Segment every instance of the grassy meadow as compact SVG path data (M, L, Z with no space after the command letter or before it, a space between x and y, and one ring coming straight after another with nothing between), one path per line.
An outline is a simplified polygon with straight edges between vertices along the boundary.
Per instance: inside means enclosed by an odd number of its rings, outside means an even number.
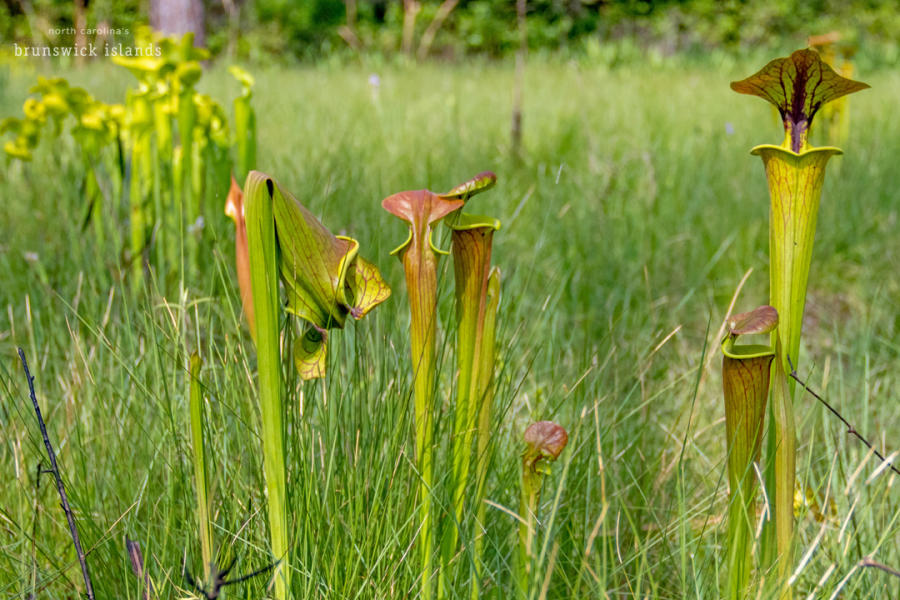
M754 144L782 142L782 129L767 103L731 92L728 83L754 72L762 63L623 65L534 60L526 71L523 156L512 157L509 137L513 74L512 63L334 66L258 70L254 101L259 123L258 169L272 175L335 232L354 236L394 289L392 297L364 320L332 333L327 378L301 384L287 364L289 481L294 598L415 598L418 592L417 509L406 293L401 264L388 253L406 238L405 226L380 208L381 198L407 188L443 191L485 169L498 173L498 186L473 200L473 211L498 217L504 225L494 238L494 261L504 272L498 336L499 361L486 542L486 598L511 598L523 430L533 420L554 419L569 431L570 443L544 484L534 598L718 598L724 577L725 445L718 342L729 305L738 313L768 301L768 197L761 160L748 154ZM15 347L24 348L88 556L97 598L143 598L125 550L125 537L140 542L157 598L184 598L193 593L182 572L202 573L188 430L188 358L195 349L202 357L214 536L219 565L237 557L236 575L270 564L253 344L243 325L234 264L234 229L223 213L224 200L203 210L213 242L195 272L134 292L119 247L95 244L78 187L80 163L64 141L43 147L32 164L10 163L0 177L0 598L75 598L83 584L52 476L36 476L44 451ZM899 73L857 73L872 89L850 97L852 134L826 178L810 283L799 372L879 448L900 451L900 264ZM798 480L812 500L797 506L796 598L898 598L900 579L857 565L864 556L900 568L900 497L896 480L815 399L797 394ZM437 475L448 475L455 369L452 267L448 258L441 261ZM120 98L130 79L125 71L99 65L64 74L107 102ZM0 73L0 117L19 114L34 72ZM225 69L214 68L199 87L225 104L237 93ZM471 555L456 557L451 598L468 598ZM227 597L264 598L266 576L226 589ZM103 215L127 237L127 207L107 207ZM447 495L436 491L436 505L447 508Z

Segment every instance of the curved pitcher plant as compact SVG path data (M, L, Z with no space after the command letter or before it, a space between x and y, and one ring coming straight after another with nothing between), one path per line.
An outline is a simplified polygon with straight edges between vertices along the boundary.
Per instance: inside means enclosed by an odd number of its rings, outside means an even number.
M271 547L278 564L275 580L275 597L282 600L290 596L290 567L286 489L285 426L281 372L279 279L283 284L288 299L286 310L305 322L305 330L294 346L295 363L302 379L324 377L328 329L343 328L348 316L359 320L391 294L376 267L358 255L358 244L355 240L333 235L300 203L268 175L253 170L247 177L243 197L234 190L230 207L236 219L239 281L243 287L249 278L250 295L241 289L246 314L252 316L257 352L265 479L267 487ZM247 249L245 260L250 277L242 273L242 246ZM241 219L246 233L246 246L240 241Z

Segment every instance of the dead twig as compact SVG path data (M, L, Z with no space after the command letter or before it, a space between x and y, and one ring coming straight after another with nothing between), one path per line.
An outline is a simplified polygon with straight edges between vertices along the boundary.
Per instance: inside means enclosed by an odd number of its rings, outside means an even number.
M227 578L236 563L236 556L226 567L220 570L215 568L212 576L213 580L209 590L203 585L195 580L185 568L184 572L184 576L187 582L199 592L202 596L208 600L217 600L223 588L230 585L234 585L248 580L268 572L275 568L280 562L280 560L266 566L250 573L231 579Z
M810 394L821 403L835 416L842 422L847 429L847 433L853 435L859 440L883 462L888 464L894 473L900 475L900 471L893 463L889 461L864 437L834 408L821 396L809 387L804 381L800 379L789 356L787 358L791 370L789 376L798 383ZM876 565L867 565L871 567Z
M18 353L27 378L31 400L33 405L51 466L50 471L54 476L61 501L61 505L66 515L85 585L85 594L89 600L95 600L90 576L84 552L82 548L73 513L70 507L56 460L56 456L48 436L45 424L36 397L33 383L34 379L31 375L23 349L19 347Z
M858 564L862 567L876 568L896 577L900 578L900 571L876 561L870 557L864 557Z

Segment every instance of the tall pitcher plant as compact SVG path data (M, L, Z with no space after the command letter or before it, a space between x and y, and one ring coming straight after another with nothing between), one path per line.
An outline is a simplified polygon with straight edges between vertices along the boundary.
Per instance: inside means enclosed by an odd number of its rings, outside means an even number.
M773 60L757 73L730 86L737 92L761 97L776 107L783 121L785 136L782 145L761 145L752 149L752 154L760 156L764 164L771 201L769 238L770 260L770 303L779 315L780 325L771 335L776 354L772 375L772 400L769 411L772 421L767 442L766 484L769 498L774 500L774 526L770 520L764 533L764 556L776 562L779 581L784 583L790 571L793 528L793 501L795 453L795 432L792 402L793 386L786 385L786 374L797 365L804 308L820 197L828 159L843 152L835 147L812 148L808 141L809 130L815 116L824 104L870 86L840 76L815 52L809 49L796 51L788 57ZM790 590L785 588L784 596L790 596Z
M477 432L480 449L486 454L490 423L490 398L488 389L493 372L496 311L499 290L491 290L491 286L499 287L499 272L491 280L491 258L494 232L500 229L500 222L495 218L464 213L460 211L446 219L451 232L451 251L454 272L457 327L457 387L452 444L452 474L450 478L452 518L446 521L441 540L441 572L438 583L438 599L445 597L450 579L452 559L457 552L463 519L472 460L472 446ZM466 202L473 196L494 186L497 176L491 172L485 172L443 194L444 198L460 199ZM478 470L477 479L483 484L482 470L488 465L480 454L476 456ZM477 496L469 501L476 505L482 504ZM475 564L480 559L476 548Z
M438 589L439 598L446 592L447 567L458 539L458 526L462 518L463 495L469 470L476 415L485 415L484 406L479 406L478 398L487 398L493 362L494 316L499 298L499 274L489 277L492 234L500 225L495 219L456 213L470 197L493 186L497 179L493 173L485 172L443 194L422 190L400 192L382 200L382 208L410 225L407 240L391 253L400 258L404 268L411 316L410 338L413 377L416 462L419 468L421 583L420 598L427 600L432 597L433 548L436 529L433 511L434 479L435 345L437 326L438 256L447 253L435 247L432 237L436 224L443 219L451 226L457 302L459 380L454 422L452 497L454 522L447 525L441 540L442 566Z
M419 543L421 556L421 600L429 600L432 596L432 552L434 535L433 506L432 498L434 483L433 421L434 413L435 349L437 318L437 272L438 256L445 253L434 246L432 237L435 224L464 205L463 200L447 198L427 190L399 192L384 199L382 208L409 224L409 234L405 242L391 253L400 258L404 268L411 318L410 342L413 376L414 414L416 460L419 471L420 523Z
M292 351L301 379L324 378L328 330L344 327L348 316L358 320L389 296L390 291L376 267L358 255L359 242L350 238L335 236L300 203L268 175L253 170L248 175L243 192L233 184L226 209L237 225L236 253L241 296L256 344L265 477L267 490L271 549L279 563L275 575L275 597L279 600L290 598L290 568L286 479L285 415L282 374L280 280L287 295L286 311L299 319L302 330Z

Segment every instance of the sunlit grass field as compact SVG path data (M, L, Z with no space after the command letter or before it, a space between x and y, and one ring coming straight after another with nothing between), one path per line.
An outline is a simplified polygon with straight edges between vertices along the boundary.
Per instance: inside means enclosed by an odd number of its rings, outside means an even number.
M474 212L497 216L504 224L494 241L494 261L503 271L493 463L488 481L487 598L511 598L522 432L532 420L553 419L568 429L571 441L543 487L535 598L718 598L724 577L725 445L718 342L723 320L743 278L735 313L768 301L768 198L761 161L748 152L757 143L780 143L783 133L768 104L730 91L727 83L752 73L760 64L602 66L537 60L525 74L523 152L514 158L509 138L513 74L512 64L329 66L257 71L255 103L259 122L259 169L274 176L333 231L354 236L392 285L393 297L364 320L332 334L327 379L301 384L289 365L289 487L295 598L415 598L418 591L417 507L405 284L400 263L388 253L405 239L404 225L380 209L381 198L404 189L445 190L485 169L498 173L497 188L472 200ZM66 140L44 146L32 165L9 164L0 176L0 597L73 598L83 585L51 475L36 477L44 452L15 347L25 349L85 546L98 598L143 598L124 546L126 537L140 542L157 598L182 598L192 592L182 572L202 573L188 433L187 358L194 349L202 355L216 552L221 565L237 557L237 575L270 564L253 346L243 324L234 266L234 233L220 203L204 208L213 243L198 269L135 293L128 284L121 250L96 246L79 193L80 165ZM829 166L816 239L799 372L885 454L900 449L900 243L897 236L900 186L899 74L858 73L873 88L850 98L852 133L842 158ZM798 481L812 501L796 507L799 547L794 584L800 598L900 598L900 579L857 565L864 556L900 568L900 499L895 478L814 399L797 393ZM455 367L452 268L447 258L441 264L438 470L448 475ZM96 67L65 74L106 101L118 100L130 82L126 72ZM19 113L34 73L17 71L0 76L0 117ZM215 68L200 87L224 103L237 93L224 70ZM471 554L456 557L452 598L468 598ZM265 576L225 590L229 597L264 598ZM117 222L125 240L127 207L107 207L102 217Z

